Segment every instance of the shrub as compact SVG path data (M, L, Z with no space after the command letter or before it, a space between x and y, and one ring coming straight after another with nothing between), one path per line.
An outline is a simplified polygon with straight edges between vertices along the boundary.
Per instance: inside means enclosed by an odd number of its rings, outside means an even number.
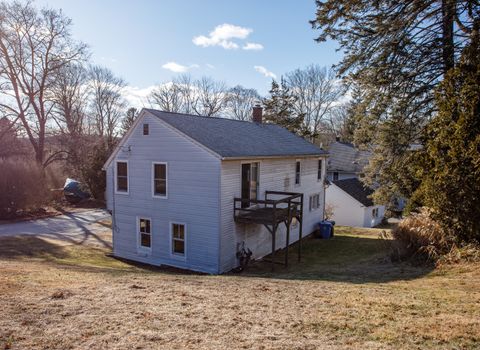
M0 160L0 193L0 219L6 219L14 217L23 212L37 209L49 201L49 192L44 171L33 162L29 162L24 160L14 159L8 160Z
M455 239L453 235L445 230L439 223L432 218L430 210L422 208L419 213L413 213L404 219L392 230L392 234L395 241L392 251L392 259L397 260L401 260L414 257L421 260L435 262L442 256L448 254L455 245Z

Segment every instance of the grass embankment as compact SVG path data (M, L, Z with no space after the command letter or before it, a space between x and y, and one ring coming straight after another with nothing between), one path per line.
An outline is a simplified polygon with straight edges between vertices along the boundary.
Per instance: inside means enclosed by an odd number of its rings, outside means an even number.
M269 263L254 263L244 274L216 276L183 273L134 265L111 258L107 250L84 246L66 245L31 237L0 239L0 308L3 314L0 320L0 346L16 349L46 349L91 348L101 349L150 348L178 348L213 349L252 348L257 349L388 348L475 349L480 345L480 264L448 266L436 270L404 264L393 264L387 261L384 242L378 239L379 231L336 227L336 238L330 241L310 239L305 241L302 261L297 263L295 246L290 249L291 263L287 270L278 265L273 273Z

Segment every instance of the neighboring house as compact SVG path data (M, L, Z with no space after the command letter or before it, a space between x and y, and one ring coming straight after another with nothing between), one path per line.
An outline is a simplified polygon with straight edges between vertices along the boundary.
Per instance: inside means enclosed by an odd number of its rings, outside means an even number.
M329 154L329 158L327 166L327 180L332 181L354 178L359 178L359 176L362 172L364 167L368 164L370 153L366 151L362 151L356 148L352 144L335 141L330 145L328 150Z
M288 235L291 243L312 232L323 218L325 173L327 152L282 128L272 124L262 124L261 107L254 109L254 123L220 118L195 116L144 109L104 166L107 174L107 207L112 211L113 251L115 256L155 265L166 265L210 273L223 273L240 265L237 253L244 247L250 249L255 259L285 247ZM275 216L275 222L269 223Z
M370 197L373 192L371 189L367 188L356 178L346 179L333 181L327 186L326 193L326 202L328 207L333 211L333 215L330 219L334 220L336 224L349 226L362 227L374 227L381 223L384 217L385 207L380 205L375 205Z

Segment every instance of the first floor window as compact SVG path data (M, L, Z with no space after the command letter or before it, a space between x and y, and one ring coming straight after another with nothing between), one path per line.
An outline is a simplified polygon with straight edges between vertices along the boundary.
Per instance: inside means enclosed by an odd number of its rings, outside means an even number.
M320 194L314 194L309 197L309 210L312 211L318 209L320 206Z
M166 197L167 195L167 165L164 163L154 163L153 168L153 195L155 196L162 197Z
M172 223L172 253L178 255L185 255L185 225L176 223Z
M372 211L372 217L377 218L378 216L378 208L374 208Z
M149 219L141 218L139 220L139 243L140 247L147 248L151 248L151 222Z
M339 175L338 172L334 172L333 175L333 181L337 181L339 179Z
M117 185L116 188L117 192L123 192L127 193L128 191L128 163L126 162L118 161L116 164L116 180Z

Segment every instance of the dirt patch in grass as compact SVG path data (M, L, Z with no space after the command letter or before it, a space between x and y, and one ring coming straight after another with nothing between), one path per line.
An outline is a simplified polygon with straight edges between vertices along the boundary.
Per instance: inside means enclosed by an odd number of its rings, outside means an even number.
M0 317L0 348L8 346L12 349L147 349L155 348L186 349L393 349L417 348L448 349L477 349L480 341L480 264L455 265L434 270L422 269L401 264L391 264L382 259L382 245L372 232L360 235L346 229L330 241L312 239L304 242L304 261L293 263L286 271L279 267L272 273L268 264L259 263L243 274L216 276L182 273L169 270L147 268L110 258L108 250L84 246L64 245L59 248L49 247L55 242L21 241L25 245L31 247L34 254L7 253L16 242L0 242L0 308L4 317ZM388 278L374 276L389 273Z

